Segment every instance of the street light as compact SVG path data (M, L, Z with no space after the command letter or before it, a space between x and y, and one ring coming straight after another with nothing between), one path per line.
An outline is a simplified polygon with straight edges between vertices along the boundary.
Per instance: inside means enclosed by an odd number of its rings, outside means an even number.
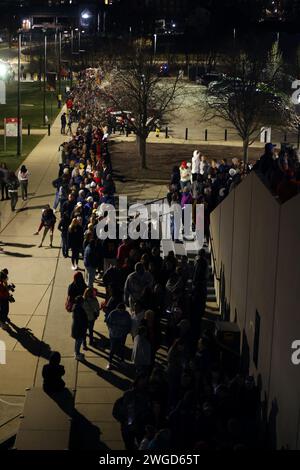
M156 56L157 46L157 34L154 34L154 60Z
M21 120L21 95L20 91L21 71L21 54L22 34L20 30L18 33L18 72L17 93L17 156L21 156L22 148L21 141L22 137Z
M47 36L45 31L44 40L44 79L43 86L44 84L43 91L43 124L46 125L46 93L47 67Z

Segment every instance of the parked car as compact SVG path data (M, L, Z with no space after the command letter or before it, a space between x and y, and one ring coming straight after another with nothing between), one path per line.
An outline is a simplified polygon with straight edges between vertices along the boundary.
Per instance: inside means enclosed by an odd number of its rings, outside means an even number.
M197 81L198 83L207 87L208 87L211 82L218 82L222 80L226 76L222 73L212 72L211 73L207 73L201 76L200 78L201 79Z

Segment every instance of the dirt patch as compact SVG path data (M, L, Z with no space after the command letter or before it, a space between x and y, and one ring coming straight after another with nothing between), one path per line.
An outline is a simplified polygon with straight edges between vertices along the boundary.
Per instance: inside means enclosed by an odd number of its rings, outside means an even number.
M112 155L112 163L116 180L126 181L130 180L147 181L168 182L170 177L173 166L178 165L184 160L191 160L193 151L196 149L195 145L167 144L148 144L147 170L141 170L140 165L140 159L137 152L137 147L135 143L130 142L112 143L111 151ZM223 158L227 158L229 163L233 157L242 158L242 148L238 147L224 146L202 145L198 148L210 159L214 158L218 160ZM262 155L262 149L249 149L249 160L256 160Z

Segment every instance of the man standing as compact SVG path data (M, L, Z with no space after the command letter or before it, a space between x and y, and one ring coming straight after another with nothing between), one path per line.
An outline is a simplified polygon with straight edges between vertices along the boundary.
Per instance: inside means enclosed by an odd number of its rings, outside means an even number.
M63 113L61 117L61 134L65 134L66 132L65 133L67 122L66 113Z
M118 309L112 311L108 316L106 320L107 325L109 330L110 344L109 364L107 366L107 370L111 370L113 358L116 353L122 362L124 361L125 345L127 336L131 330L131 315L127 312L125 304L120 303L117 308Z
M86 247L84 253L84 264L86 272L86 282L89 288L93 288L93 284L95 279L96 271L97 268L99 264L99 258L97 250L96 242L93 238L88 245Z

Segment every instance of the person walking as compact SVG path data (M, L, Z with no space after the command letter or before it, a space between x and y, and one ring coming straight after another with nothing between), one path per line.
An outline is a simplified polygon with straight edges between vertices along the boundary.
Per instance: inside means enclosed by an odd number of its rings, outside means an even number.
M83 346L85 341L88 325L88 319L85 311L83 305L84 300L82 296L77 296L74 305L72 313L72 324L71 335L75 342L75 359L80 360L84 359L84 355L80 351L82 344Z
M6 199L7 200L9 199L8 188L7 183L9 171L8 171L6 163L4 163L4 162L0 164L0 179L1 195L1 199L2 201ZM5 198L4 196L5 193Z
M88 322L89 344L91 347L94 343L94 328L95 322L99 316L100 308L94 289L91 288L87 288L84 293L83 298L84 298L83 307L87 316ZM86 347L86 341L85 344Z
M56 221L56 217L54 213L49 204L48 204L44 210L42 212L42 216L40 225L37 232L33 235L39 235L40 232L43 227L45 229L44 230L41 242L39 246L39 248L41 248L48 232L50 231L50 247L52 248L53 239L53 235Z
M131 317L129 313L126 309L126 304L120 303L117 308L110 313L107 317L106 322L109 330L110 346L109 362L107 366L107 370L112 370L112 362L116 353L122 362L124 361L125 347L126 339L131 330Z
M10 172L8 177L7 184L8 192L10 197L11 203L11 209L14 213L18 200L18 189L20 185L20 184L17 177L14 172Z
M65 134L66 133L66 129L67 121L66 113L63 113L61 117L61 134Z
M72 254L71 258L72 266L73 271L78 269L79 259L79 255L82 250L84 238L84 234L83 229L78 218L73 218L68 230L68 246L71 250Z
M22 200L25 201L27 200L28 194L28 183L29 173L25 165L22 165L18 173L18 179L20 183Z

